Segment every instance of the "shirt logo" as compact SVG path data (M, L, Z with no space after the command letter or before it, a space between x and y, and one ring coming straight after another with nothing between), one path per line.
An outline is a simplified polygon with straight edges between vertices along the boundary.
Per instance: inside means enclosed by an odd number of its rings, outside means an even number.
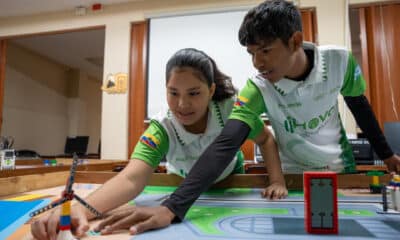
M242 96L238 96L234 105L237 106L244 106L248 101L248 99Z
M334 106L328 110L324 113L316 117L315 117L308 121L304 122L300 122L296 119L292 117L289 116L284 122L284 126L286 131L290 133L294 133L298 128L304 131L311 130L309 131L314 130L318 128L328 120L332 114L335 108Z
M140 143L141 142L146 145L152 148L157 148L159 143L160 143L158 139L152 135L147 133L143 135L142 135L140 139Z

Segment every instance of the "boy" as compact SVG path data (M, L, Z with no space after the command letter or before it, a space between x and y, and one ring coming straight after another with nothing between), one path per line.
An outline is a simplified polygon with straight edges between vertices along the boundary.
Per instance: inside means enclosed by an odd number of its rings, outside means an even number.
M357 122L378 155L386 164L390 171L395 171L400 162L399 156L395 155L387 144L369 104L364 95L365 85L360 69L353 56L347 50L336 47L318 47L310 43L303 43L301 20L300 14L293 4L283 1L266 1L248 12L244 19L239 32L239 39L242 45L246 47L259 74L249 79L237 100L229 120L221 133L202 155L179 188L158 208L139 208L127 218L108 227L111 232L124 224L130 223L132 234L169 225L173 219L182 220L190 207L200 194L208 188L225 168L246 138L255 138L264 127L259 115L265 111L271 123L279 148L283 171L291 173L300 173L305 170L330 171L349 173L355 171L355 162L339 116L337 98L339 94L343 95Z

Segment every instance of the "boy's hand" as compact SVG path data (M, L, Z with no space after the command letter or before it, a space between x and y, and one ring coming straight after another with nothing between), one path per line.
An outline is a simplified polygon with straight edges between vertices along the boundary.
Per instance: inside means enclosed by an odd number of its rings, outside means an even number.
M117 230L125 229L129 229L130 234L134 235L148 230L166 227L171 224L172 221L175 216L167 207L161 206L155 207L133 207L129 210L127 209L125 214L116 213L116 219L107 219L110 221L104 220L96 229L97 231L101 231L101 234L110 234Z
M388 158L384 160L384 164L385 163L387 167L389 172L392 173L400 173L400 157L398 155L394 154L393 156Z
M288 195L288 191L285 185L286 184L278 183L272 183L266 188L262 191L262 197L272 199L279 199L284 198Z
M99 232L103 234L111 234L113 229L114 230L129 229L132 225L128 223L124 224L119 224L125 220L122 219L124 219L135 212L136 207L134 206L129 205L127 206L123 206L106 213L103 220L102 219L94 229L94 231ZM114 225L119 226L118 229L115 229Z

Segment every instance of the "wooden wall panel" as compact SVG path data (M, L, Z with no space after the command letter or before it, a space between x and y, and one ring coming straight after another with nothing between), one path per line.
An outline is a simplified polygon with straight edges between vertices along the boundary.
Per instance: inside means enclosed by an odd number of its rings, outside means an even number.
M4 40L0 40L0 134L1 132L3 120L3 113L4 93L4 87L5 75L6 55L6 40L2 39Z
M377 28L378 24L373 20L376 14L374 8L367 8L365 16L366 26L365 24L367 35L368 58L369 68L369 72L370 82L369 80L370 87L369 91L370 97L370 103L376 115L377 119L380 124L382 123L381 104L381 99L379 96L379 92L381 92L380 86L376 80L378 76L382 76L381 69L376 67L377 66L376 61L378 61L378 56L379 54L377 49L375 49L376 41L380 41L371 34L371 30Z
M317 36L318 38L317 31L317 25L315 8L312 8L308 9L302 9L300 10L302 19L303 29L303 37L304 41L307 41L317 43Z
M363 49L363 60L362 65L367 67L367 83L370 85L368 91L371 105L375 113L381 127L387 122L392 121L400 121L400 68L398 67L400 63L400 48L397 46L400 41L400 28L397 26L400 21L400 4L374 4L370 6L364 6L359 8L360 18L361 33L366 32L360 36ZM364 69L364 75L366 74Z
M130 70L129 99L129 112L128 147L128 156L130 156L136 143L146 127L144 121L146 116L147 96L146 80L147 64L148 24L147 20L145 22L132 23L131 36Z
M369 64L368 57L368 45L366 40L367 38L367 32L365 27L366 25L366 9L362 7L359 11L360 34L360 39L364 39L364 41L362 40L360 41L361 49L361 56L362 60L361 65L362 70L367 87L365 94L365 95L371 103L370 82Z
M255 154L254 155L255 150L255 146L254 142L250 140L246 140L243 144L241 148L242 151L244 155L244 159L247 160L254 160Z

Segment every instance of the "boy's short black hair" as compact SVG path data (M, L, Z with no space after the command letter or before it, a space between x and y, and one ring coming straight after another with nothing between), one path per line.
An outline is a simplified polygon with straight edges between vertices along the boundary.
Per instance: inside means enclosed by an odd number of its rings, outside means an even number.
M302 31L302 24L300 12L292 3L280 0L274 0L272 1L266 1L252 9L246 14L239 30L239 42L244 46L255 44L262 42L271 42L279 38L287 45L290 38L296 31Z

